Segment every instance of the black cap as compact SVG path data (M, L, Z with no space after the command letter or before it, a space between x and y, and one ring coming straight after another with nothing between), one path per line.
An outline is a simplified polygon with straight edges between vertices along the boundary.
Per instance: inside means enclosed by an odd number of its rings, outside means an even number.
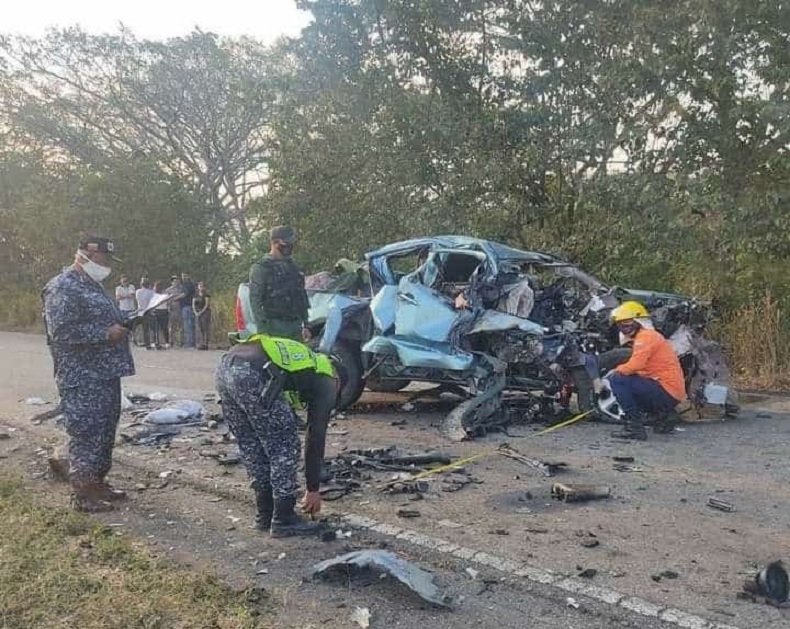
M294 243L297 239L296 231L290 226L276 226L270 230L270 241L281 240L287 243Z
M104 237L93 236L84 238L79 242L79 249L88 252L100 252L109 254L112 259L118 262L122 262L123 261L114 255L115 251L114 241Z

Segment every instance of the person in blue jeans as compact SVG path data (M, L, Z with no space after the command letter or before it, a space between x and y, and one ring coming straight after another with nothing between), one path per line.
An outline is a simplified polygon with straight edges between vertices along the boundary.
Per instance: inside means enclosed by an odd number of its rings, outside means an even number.
M188 273L182 273L181 291L182 295L180 302L182 318L183 332L183 347L195 348L195 317L193 309L193 302L196 292L195 284L192 282Z

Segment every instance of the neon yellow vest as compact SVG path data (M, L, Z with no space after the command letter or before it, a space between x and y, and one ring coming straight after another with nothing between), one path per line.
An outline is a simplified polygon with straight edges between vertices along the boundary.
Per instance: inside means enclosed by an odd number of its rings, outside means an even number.
M314 352L306 345L288 338L276 337L260 334L251 336L243 342L259 342L271 361L286 372L293 373L311 369L320 375L335 377L335 370L328 356Z
M307 345L287 338L269 336L257 333L242 341L243 343L259 342L262 348L272 362L286 372L293 373L312 369L318 374L336 378L336 373L330 359L325 355L313 352ZM297 410L303 409L304 405L296 391L284 391L283 395L288 404Z

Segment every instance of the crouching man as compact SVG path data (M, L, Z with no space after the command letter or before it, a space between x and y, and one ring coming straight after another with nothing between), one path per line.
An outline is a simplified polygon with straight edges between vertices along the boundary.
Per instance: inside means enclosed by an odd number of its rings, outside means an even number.
M320 525L304 519L295 513L298 492L297 480L300 446L297 430L297 420L292 404L305 402L308 410L308 424L305 447L305 463L306 491L302 505L305 512L313 516L321 510L320 480L328 421L337 397L338 383L332 363L327 356L315 353L302 343L284 338L255 335L231 349L222 359L216 373L216 386L221 399L224 418L237 441L243 462L252 481L257 506L256 527L263 531L268 530L272 537L302 536L320 533Z
M645 414L656 415L655 432L670 432L678 419L674 408L686 398L684 375L678 358L670 342L652 327L652 322L646 308L638 302L628 300L612 311L612 318L625 344L633 344L633 352L628 361L616 367L609 379L612 390L625 416L625 425L622 431L613 433L612 437L639 440L645 440L647 436L644 424Z

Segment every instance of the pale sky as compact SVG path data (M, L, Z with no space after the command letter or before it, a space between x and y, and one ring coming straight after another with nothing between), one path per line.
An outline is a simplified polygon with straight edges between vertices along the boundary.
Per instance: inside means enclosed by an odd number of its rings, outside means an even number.
M48 28L79 25L90 33L114 33L121 22L140 38L161 39L188 34L196 25L203 30L231 36L248 35L268 43L280 36L296 36L311 19L310 13L298 11L293 0L4 0L0 18L0 33L39 36Z

